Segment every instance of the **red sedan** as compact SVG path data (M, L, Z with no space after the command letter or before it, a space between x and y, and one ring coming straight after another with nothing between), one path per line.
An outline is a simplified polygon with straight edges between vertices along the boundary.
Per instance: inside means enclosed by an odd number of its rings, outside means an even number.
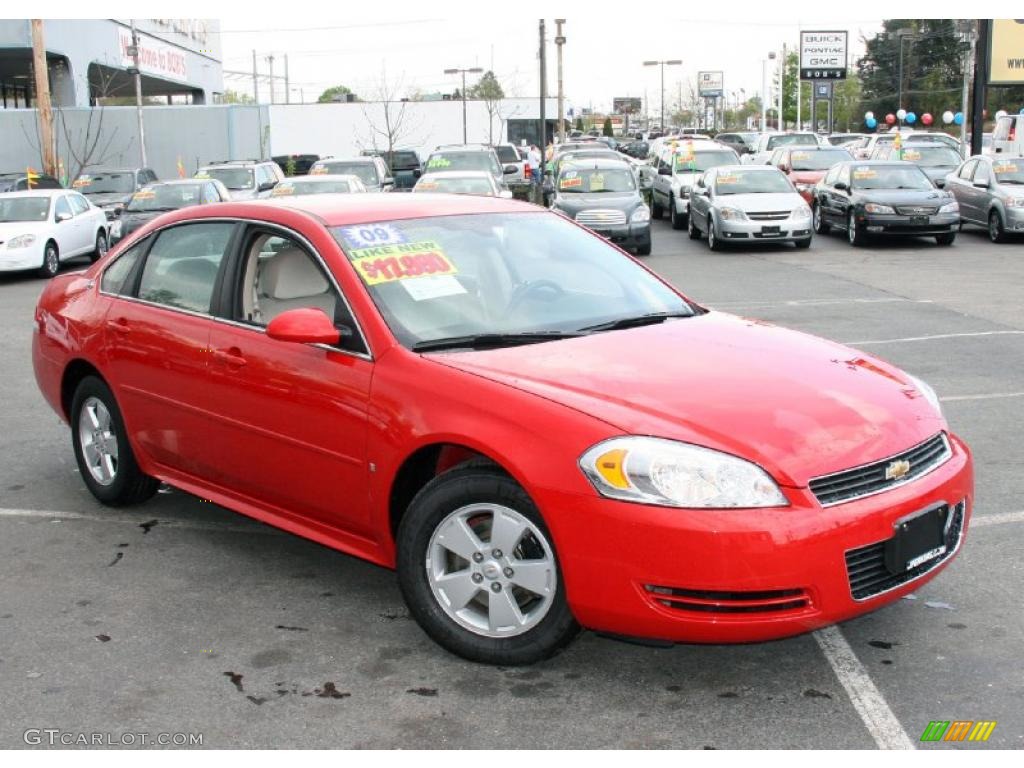
M829 169L838 163L851 160L851 154L844 149L833 147L780 147L769 161L786 174L800 194L810 206L813 202L813 188L826 174Z
M973 490L971 457L965 443L950 433L931 388L885 362L825 340L704 309L615 247L563 217L522 202L460 196L310 196L186 209L153 220L87 271L60 275L47 285L36 310L33 343L35 374L46 400L69 425L81 477L96 498L109 505L141 504L165 482L243 514L396 570L411 613L437 643L470 659L501 664L528 663L556 652L581 626L617 635L683 642L748 642L796 634L874 610L919 587L950 563L967 533Z

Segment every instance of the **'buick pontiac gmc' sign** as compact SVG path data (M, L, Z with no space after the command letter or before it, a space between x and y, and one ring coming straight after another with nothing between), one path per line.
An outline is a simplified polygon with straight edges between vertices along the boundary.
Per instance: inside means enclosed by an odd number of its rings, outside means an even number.
M828 80L845 79L847 75L847 65L848 31L801 31L800 54L800 79L805 80Z

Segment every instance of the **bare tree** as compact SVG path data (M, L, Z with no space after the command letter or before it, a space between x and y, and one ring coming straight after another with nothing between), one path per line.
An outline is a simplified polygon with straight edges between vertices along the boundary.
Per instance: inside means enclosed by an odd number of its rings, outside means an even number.
M388 82L386 71L382 68L381 78L377 86L372 90L370 102L363 102L362 110L370 133L368 144L372 149L386 151L389 158L398 145L406 141L419 130L420 126L413 117L413 113L407 111L408 100L398 98L402 90L404 77L400 77L394 82ZM373 115L374 101L380 104L379 114Z

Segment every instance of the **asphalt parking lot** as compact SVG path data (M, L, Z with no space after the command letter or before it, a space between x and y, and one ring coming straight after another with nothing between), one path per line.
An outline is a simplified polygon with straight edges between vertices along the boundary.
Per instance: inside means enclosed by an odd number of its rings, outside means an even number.
M952 426L975 450L977 481L974 524L958 560L913 597L832 630L757 646L645 648L584 633L560 656L534 667L502 669L471 664L442 651L406 616L393 573L258 524L178 491L167 491L141 507L114 511L99 507L78 478L67 429L45 405L35 386L29 351L31 312L43 282L27 276L0 277L0 362L3 368L0 479L0 747L20 747L28 727L81 732L201 732L206 747L475 748L870 748L881 746L949 749L957 745L917 742L930 720L994 720L999 722L987 744L958 744L968 749L1024 747L1023 609L1024 444L1024 243L992 245L981 232L964 231L951 248L920 240L853 249L839 236L817 238L809 251L785 246L717 253L656 221L650 266L705 305L844 341L891 361L935 386Z

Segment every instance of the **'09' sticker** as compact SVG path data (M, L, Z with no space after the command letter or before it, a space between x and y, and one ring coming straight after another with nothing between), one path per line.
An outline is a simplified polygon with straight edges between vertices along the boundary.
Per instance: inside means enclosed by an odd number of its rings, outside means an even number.
M451 275L457 274L458 270L448 259L438 243L433 241L421 241L414 243L404 243L367 248L351 251L350 258L357 271L366 284L370 286L417 277Z

